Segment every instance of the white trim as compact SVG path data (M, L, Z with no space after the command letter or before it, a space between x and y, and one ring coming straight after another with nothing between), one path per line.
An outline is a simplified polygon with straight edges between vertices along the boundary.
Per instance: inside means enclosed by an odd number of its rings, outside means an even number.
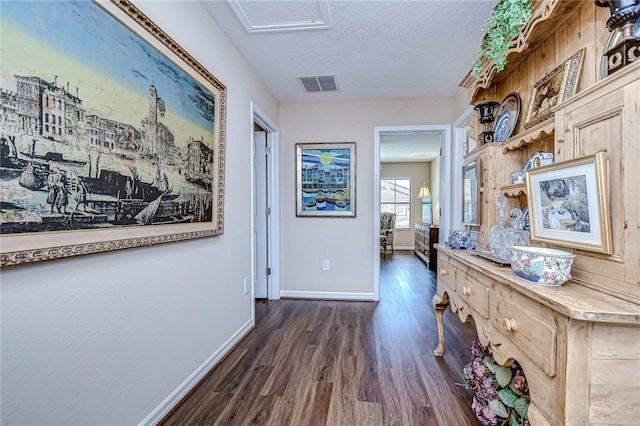
M393 249L395 251L411 251L415 250L415 247L413 246L395 246L394 244Z
M331 300L369 301L377 301L372 293L357 293L335 292L298 291L291 291L283 290L280 294L282 298L301 299Z
M157 407L143 420L138 424L141 426L155 426L210 372L234 347L240 341L254 328L254 320L252 319L246 323L199 367L182 383Z
M373 273L374 293L374 301L380 301L380 217L380 160L380 135L382 127L374 127L374 134L374 189L373 212L374 216L373 221L374 228L373 237L373 251L374 269Z
M447 125L445 130L443 129L442 152L440 164L440 196L439 200L441 208L440 207L439 234L439 243L444 242L444 236L448 234L451 227L451 214L452 198L451 194L454 193L451 186L452 170L451 157L452 159L452 152L451 125ZM445 192L448 196L445 197Z
M468 133L464 130L468 125L469 120L475 111L473 106L469 106L453 124L453 128L451 160L451 167L454 172L451 179L451 194L460 193L454 197L451 208L449 209L451 230L463 229L463 211L462 190L463 186L462 179L462 169L464 157L463 146ZM441 231L440 236L442 242L448 238L448 232ZM456 191L459 187L460 191ZM455 172L457 170L460 172Z
M271 209L271 214L268 219L268 225L270 234L269 241L269 255L268 262L271 269L271 274L269 282L268 295L268 299L280 299L280 215L279 202L280 198L279 163L279 130L277 124L255 103L251 101L251 128L250 132L251 136L251 172L253 175L254 163L254 159L253 122L258 123L261 127L267 131L267 141L271 151L269 158L268 168L271 180L269 188L268 203ZM253 271L255 242L253 237L255 230L255 225L252 218L251 228L252 230L252 283L255 282L255 275L256 271ZM254 189L253 186L254 178L252 174L251 178L252 186L251 196L253 212Z
M380 195L380 133L406 132L428 132L441 131L443 134L441 163L440 204L444 209L448 209L448 205L443 202L445 188L449 188L449 181L445 182L443 178L443 169L442 165L446 154L447 146L451 146L451 125L409 125L405 126L374 126L374 171L373 175L374 185L374 196L373 205L375 206L373 210L374 217L373 224L373 241L375 242L373 249L374 279L374 300L378 301L380 297L380 255L379 251Z
M277 22L265 24L254 24L245 12L245 11L239 0L228 0L228 4L242 25L249 34L255 33L274 32L299 31L305 31L331 28L332 23L328 0L317 0L317 5L321 18L316 20L285 22L279 23Z

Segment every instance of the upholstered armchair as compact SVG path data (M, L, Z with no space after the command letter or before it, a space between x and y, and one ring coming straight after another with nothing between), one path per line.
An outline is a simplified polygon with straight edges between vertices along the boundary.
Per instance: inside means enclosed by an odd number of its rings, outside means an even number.
M396 214L384 212L380 214L380 245L384 252L385 257L387 253L387 247L390 246L393 254L393 242Z

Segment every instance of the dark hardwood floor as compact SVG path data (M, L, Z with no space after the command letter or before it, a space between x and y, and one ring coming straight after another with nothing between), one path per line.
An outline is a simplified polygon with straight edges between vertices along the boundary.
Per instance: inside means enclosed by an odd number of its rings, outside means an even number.
M256 302L256 327L196 388L161 424L166 425L405 425L479 425L471 409L471 393L459 385L462 369L470 357L469 349L476 331L471 324L463 324L448 309L445 314L446 351L442 359L432 354L438 340L431 300L435 290L435 275L411 252L397 251L381 260L380 303L363 302L289 300Z

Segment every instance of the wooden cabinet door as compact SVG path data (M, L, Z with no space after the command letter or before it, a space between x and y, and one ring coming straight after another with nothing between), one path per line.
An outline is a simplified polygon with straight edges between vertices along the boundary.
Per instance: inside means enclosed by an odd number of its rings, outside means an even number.
M608 184L610 196L609 200L614 251L611 256L579 250L572 272L575 278L592 287L636 303L640 302L640 190L639 180L640 164L640 81L637 77L613 90L605 84L559 112L563 116L557 121L563 128L562 134L556 129L556 150L559 155L558 161L588 156L600 151L606 151Z

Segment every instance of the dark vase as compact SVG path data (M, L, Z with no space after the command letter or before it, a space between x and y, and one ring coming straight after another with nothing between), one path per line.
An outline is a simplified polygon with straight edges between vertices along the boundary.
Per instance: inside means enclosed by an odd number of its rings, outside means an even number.
M479 120L481 124L492 123L494 120L493 111L496 107L500 105L498 102L492 101L486 101L488 102L483 102L475 106L474 109L479 112L480 116Z
M611 74L630 64L640 60L640 37L634 35L637 24L640 20L640 0L595 0L597 6L604 7L609 6L612 15L607 22L607 26L610 31L620 31L622 35L619 43L608 50L603 56L606 60L607 66L607 73Z
M478 104L473 108L480 113L479 121L484 127L485 131L479 135L480 143L482 145L494 141L494 133L492 130L492 124L494 120L493 110L500 105L498 102L492 101L488 101Z
M613 15L621 11L634 6L638 4L638 0L596 0L596 5L602 7L609 6L611 10L611 14Z
M607 21L607 25L610 30L619 29L628 24L635 24L636 20L640 14L640 0L595 0L596 5L602 7L610 7L612 17Z

